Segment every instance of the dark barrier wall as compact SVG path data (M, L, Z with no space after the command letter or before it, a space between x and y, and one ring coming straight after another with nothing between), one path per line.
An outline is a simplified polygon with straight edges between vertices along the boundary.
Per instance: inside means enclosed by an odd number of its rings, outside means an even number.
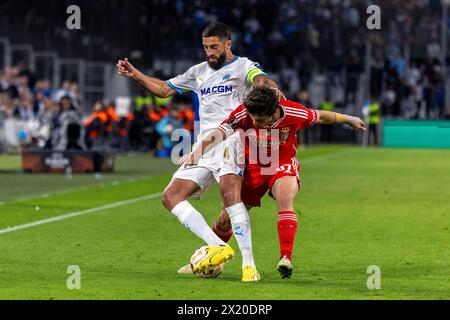
M422 148L450 149L450 121L440 120L385 120L383 123L383 143L385 147L399 147Z
M33 173L65 173L67 168L71 168L71 172L76 173L111 172L113 172L114 168L115 158L113 154L108 154L96 152L63 152L41 151L22 152L22 167L24 172Z

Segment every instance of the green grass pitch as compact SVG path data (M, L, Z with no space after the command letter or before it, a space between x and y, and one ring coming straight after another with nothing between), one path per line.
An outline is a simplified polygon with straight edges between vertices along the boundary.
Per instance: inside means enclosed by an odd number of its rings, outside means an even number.
M170 180L175 167L163 160L156 160L146 155L118 158L116 172L97 182L92 175L75 176L69 181L64 176L27 175L20 173L20 159L13 156L0 156L0 299L287 299L450 299L450 150L363 149L343 146L310 147L300 153L302 188L296 202L300 217L293 262L295 268L292 280L281 280L275 269L278 261L277 213L274 201L266 196L262 207L251 212L254 254L262 280L258 283L241 283L241 259L235 239L230 242L237 252L236 258L225 266L223 274L218 279L203 279L177 274L177 269L186 263L194 250L203 244L162 207L159 194ZM215 186L204 199L194 203L210 224L214 222L220 207L220 197ZM67 289L67 268L72 265L80 266L81 274L81 290ZM381 273L381 290L367 289L367 268L373 265L379 266ZM8 228L80 212L85 214L10 232L3 232ZM100 206L103 210L85 211ZM154 194L153 198L139 198Z

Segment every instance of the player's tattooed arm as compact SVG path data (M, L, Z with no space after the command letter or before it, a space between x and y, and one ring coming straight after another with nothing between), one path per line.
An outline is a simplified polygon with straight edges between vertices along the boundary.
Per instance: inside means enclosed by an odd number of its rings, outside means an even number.
M352 116L338 113L334 112L320 110L319 112L320 116L319 121L320 124L330 125L331 124L342 123L346 124L352 127L353 130L362 131L366 131L366 129L364 121L357 117Z
M261 74L262 75L258 75L253 78L253 84L258 87L268 87L275 91L277 95L280 100L286 100L285 96L279 88L275 81L271 80L267 75Z
M177 92L169 86L166 82L159 79L153 78L146 75L141 72L130 63L126 57L124 60L119 60L116 66L118 70L119 75L132 79L136 82L142 87L158 97L165 98L169 97L175 94Z
M222 142L227 138L227 134L223 130L219 129L214 129L203 139L200 141L190 154L185 156L180 159L180 164L182 165L189 166L196 165L202 156L211 150L216 146Z

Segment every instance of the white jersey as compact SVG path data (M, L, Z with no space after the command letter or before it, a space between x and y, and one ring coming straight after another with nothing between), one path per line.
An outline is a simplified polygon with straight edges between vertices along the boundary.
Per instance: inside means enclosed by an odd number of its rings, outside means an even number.
M242 103L252 87L251 79L256 75L265 74L262 70L258 63L253 62L249 59L236 56L234 60L226 64L220 70L215 70L210 67L207 62L203 62L188 69L187 72L172 79L167 82L169 86L175 90L179 94L183 94L185 90L194 92L198 95L199 101L200 134L212 129L217 128L229 115L234 109Z

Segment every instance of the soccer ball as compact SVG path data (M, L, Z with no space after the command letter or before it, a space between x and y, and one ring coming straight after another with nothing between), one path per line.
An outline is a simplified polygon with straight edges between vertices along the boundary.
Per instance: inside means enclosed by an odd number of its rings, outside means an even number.
M201 278L215 278L219 276L222 272L223 271L224 263L222 263L214 268L212 267L206 270L202 271L198 271L194 274ZM190 260L191 268L192 268L201 261L202 261L207 254L208 246L203 246L195 251Z

